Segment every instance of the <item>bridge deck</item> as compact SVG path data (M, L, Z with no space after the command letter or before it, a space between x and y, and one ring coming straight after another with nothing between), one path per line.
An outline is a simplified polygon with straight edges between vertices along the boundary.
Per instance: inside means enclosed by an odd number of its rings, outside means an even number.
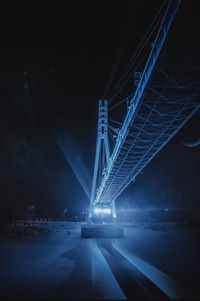
M139 86L136 91L122 127L118 134L117 141L105 174L96 195L94 204L103 203L109 203L116 199L119 195L153 158L173 137L190 118L199 110L200 106L199 96L200 94L200 63L198 57L197 49L191 51L189 39L192 36L186 32L182 34L180 42L180 29L182 25L178 24L179 32L173 31L170 34L171 41L161 50L169 28L169 19L166 15L166 19L150 54L143 73ZM178 41L181 48L181 54L177 51L174 41ZM182 35L187 39L187 44ZM185 53L188 55L186 59Z

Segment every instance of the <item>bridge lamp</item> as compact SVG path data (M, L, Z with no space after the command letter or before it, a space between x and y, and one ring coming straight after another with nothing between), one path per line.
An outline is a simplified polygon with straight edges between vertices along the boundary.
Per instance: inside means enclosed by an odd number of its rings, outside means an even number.
M100 214L100 208L94 208L94 214Z
M111 208L101 208L95 207L94 209L94 213L95 215L102 214L108 215L111 214Z
M105 215L106 214L111 214L111 208L104 208Z

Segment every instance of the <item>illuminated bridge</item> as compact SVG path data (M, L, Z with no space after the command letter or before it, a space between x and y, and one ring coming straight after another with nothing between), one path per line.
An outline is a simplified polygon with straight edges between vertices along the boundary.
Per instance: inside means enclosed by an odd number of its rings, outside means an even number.
M90 208L90 218L95 214L105 214L109 213L116 218L115 205L115 200L146 166L173 137L194 114L200 107L199 97L200 93L200 65L194 52L190 51L189 45L191 37L190 33L180 35L180 25L184 22L179 15L179 6L181 7L179 0L168 1L168 2L161 12L161 17L159 17L156 29L156 33L151 41L148 54L146 56L142 71L134 70L135 90L124 101L119 101L119 104L126 102L127 108L125 118L122 123L118 123L121 128L116 128L110 124L114 121L109 119L110 112L116 105L110 107L108 100L99 100L98 124L96 154ZM109 147L109 133L110 129L115 135L115 143L111 155ZM181 49L180 53L176 47L177 40ZM179 28L179 33L177 36L176 27ZM176 20L181 21L176 25Z

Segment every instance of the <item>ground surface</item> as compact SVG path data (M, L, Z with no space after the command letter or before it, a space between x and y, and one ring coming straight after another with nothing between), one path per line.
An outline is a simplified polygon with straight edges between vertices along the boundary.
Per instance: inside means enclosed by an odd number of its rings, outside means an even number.
M200 297L200 291L198 283L200 278L200 266L199 259L200 247L199 230L174 230L162 231L145 229L141 226L136 228L128 226L124 227L125 237L121 239L80 239L80 223L54 222L48 222L46 226L48 230L38 236L24 236L19 239L5 239L0 242L0 298L35 298L52 299L56 298L67 299L123 299L132 298L136 300L156 299L175 298L190 298Z

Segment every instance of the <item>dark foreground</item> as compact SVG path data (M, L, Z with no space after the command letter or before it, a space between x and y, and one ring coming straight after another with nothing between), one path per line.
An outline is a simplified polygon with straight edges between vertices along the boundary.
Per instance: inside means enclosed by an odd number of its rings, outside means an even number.
M35 236L23 236L19 238L5 239L0 242L0 299L93 299L121 299L146 300L185 299L189 300L200 297L199 281L200 275L199 253L200 249L199 230L183 230L171 229L166 231L145 229L141 226L136 228L129 226L124 227L124 238L116 239L80 239L80 223L50 222L45 226L47 231Z

